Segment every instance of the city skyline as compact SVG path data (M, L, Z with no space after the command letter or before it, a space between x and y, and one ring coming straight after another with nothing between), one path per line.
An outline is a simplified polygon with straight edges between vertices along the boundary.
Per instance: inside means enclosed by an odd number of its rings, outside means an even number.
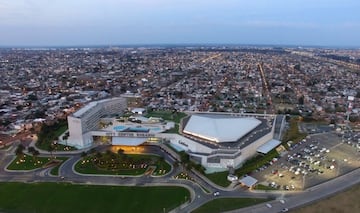
M279 0L269 2L264 0L250 1L236 1L232 0L220 2L211 0L206 1L200 0L195 2L187 0L183 1L176 1L155 0L151 1L137 0L125 0L117 1L113 0L101 1L97 0L85 1L48 1L44 0L32 1L17 0L11 1L0 0L0 26L2 30L0 37L0 46L71 46L106 45L161 44L229 44L273 45L335 46L360 47L360 41L356 38L360 37L360 15L356 10L360 7L360 2L353 0L348 0L340 2L333 0L329 1L321 0L315 2L308 0L303 1L297 0L291 2Z

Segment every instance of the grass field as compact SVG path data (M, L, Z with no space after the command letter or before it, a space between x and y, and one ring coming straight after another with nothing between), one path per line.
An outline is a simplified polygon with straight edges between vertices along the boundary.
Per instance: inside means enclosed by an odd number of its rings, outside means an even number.
M46 157L36 157L35 159L31 156L24 154L24 156L22 160L21 161L19 157L16 157L15 161L14 159L11 163L7 168L7 169L12 170L31 170L43 167L44 165L50 161L50 158Z
M101 212L112 213L131 213L136 212L159 213L173 209L182 204L190 195L189 191L184 188L178 187L137 187L105 186L75 185L68 184L50 183L23 184L25 183L0 183L0 212L15 213L72 213L86 212L87 213L97 213Z
M221 212L233 210L245 207L268 201L267 199L255 198L218 198L207 203L195 210L191 213L219 213Z
M164 160L159 160L155 165L156 167L155 171L153 173L154 176L159 176L163 175L167 173L171 170L171 166L166 162Z
M228 171L223 171L225 172L218 172L209 174L205 174L206 177L214 183L220 186L225 187L229 186L231 182L227 180L227 177L229 173Z
M186 114L182 112L174 112L174 113L171 111L151 111L146 114L145 117L159 117L164 119L165 120L174 121L175 123L179 123L182 118L186 117Z
M297 213L351 213L360 212L360 204L359 200L360 196L360 184L357 185L348 190L344 192L340 193L336 195L320 201L301 208L300 209L296 209L290 212Z

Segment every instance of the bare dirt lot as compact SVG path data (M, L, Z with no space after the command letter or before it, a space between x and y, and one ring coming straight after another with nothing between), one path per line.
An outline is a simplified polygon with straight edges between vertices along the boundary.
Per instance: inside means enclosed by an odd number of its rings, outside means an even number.
M300 208L292 211L290 212L297 213L351 213L360 212L360 204L359 200L360 194L360 185L358 185L344 192L340 193L336 195L320 201L314 203L305 207Z

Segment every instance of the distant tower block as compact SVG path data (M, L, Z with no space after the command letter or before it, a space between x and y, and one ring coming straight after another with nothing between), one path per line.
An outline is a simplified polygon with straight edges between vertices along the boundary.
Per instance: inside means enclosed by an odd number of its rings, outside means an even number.
M349 124L349 119L353 106L353 102L355 98L354 96L348 96L348 107L346 115L347 113L347 119L346 119Z

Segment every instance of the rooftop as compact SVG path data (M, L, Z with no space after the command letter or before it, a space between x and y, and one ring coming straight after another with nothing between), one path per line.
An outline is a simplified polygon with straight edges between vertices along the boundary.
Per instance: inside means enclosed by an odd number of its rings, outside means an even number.
M73 112L73 117L81 118L85 113L93 108L97 105L101 103L107 102L112 100L121 99L119 98L112 98L108 99L102 99L104 100L93 101L87 104L83 107L74 113Z
M192 115L189 120L184 129L184 133L190 134L204 139L220 143L223 142L229 142L236 141L254 129L261 124L261 121L255 118L251 117L233 117L219 116L197 115Z

